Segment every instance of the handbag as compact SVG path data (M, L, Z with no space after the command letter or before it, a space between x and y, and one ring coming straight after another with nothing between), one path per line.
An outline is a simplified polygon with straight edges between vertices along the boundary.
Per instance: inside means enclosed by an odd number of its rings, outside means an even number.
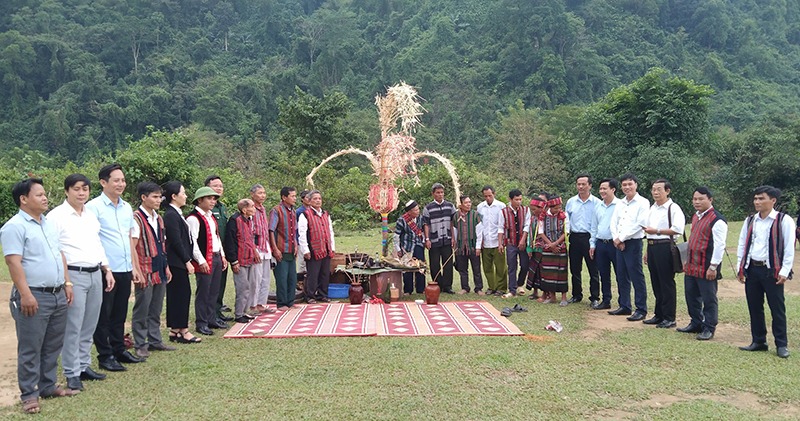
M676 273L684 273L683 262L688 261L688 244L686 238L685 231L684 229L683 236L684 243L677 243L673 240L670 244L670 251L672 256L673 272ZM668 224L671 228L671 209L672 203L668 208Z

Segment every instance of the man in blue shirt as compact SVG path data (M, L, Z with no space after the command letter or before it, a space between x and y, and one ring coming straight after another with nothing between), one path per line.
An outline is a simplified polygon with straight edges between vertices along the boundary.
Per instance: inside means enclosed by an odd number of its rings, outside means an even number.
M568 200L565 209L569 219L569 261L572 278L572 296L568 303L580 302L583 298L582 287L582 269L584 260L588 269L590 280L590 305L594 307L599 305L600 287L598 271L595 260L590 257L590 246L589 241L590 237L591 223L595 209L601 200L591 194L592 178L587 174L579 174L576 178L576 186L578 194Z
M128 314L128 303L131 293L131 283L143 283L144 279L139 272L135 245L133 238L137 228L130 204L121 198L126 186L125 177L120 164L111 164L102 168L98 174L103 191L100 195L86 204L86 209L96 215L101 225L100 236L115 282L115 286L108 291L104 281L103 302L99 319L94 336L94 342L98 353L99 367L109 371L122 371L127 370L119 362L136 363L144 361L126 350L124 339L125 322Z
M620 200L615 195L618 185L617 179L607 178L601 181L599 185L600 203L596 205L592 220L589 255L596 263L600 277L602 293L602 301L591 307L596 310L609 309L612 296L611 289L611 270L612 264L616 273L617 250L613 242L613 236L611 232L611 219L615 208Z
M57 363L64 341L67 307L73 299L72 285L66 275L66 260L62 254L54 224L48 223L43 214L48 208L48 201L41 179L29 178L14 185L12 192L13 199L20 211L0 229L0 242L14 286L10 298L10 309L14 319L18 341L18 364L17 371L23 409L26 413L39 413L39 397L59 397L77 394L77 390L64 389L57 385Z

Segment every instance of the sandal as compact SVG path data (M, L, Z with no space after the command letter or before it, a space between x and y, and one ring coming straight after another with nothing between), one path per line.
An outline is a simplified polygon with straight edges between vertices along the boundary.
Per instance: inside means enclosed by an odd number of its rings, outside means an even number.
M501 312L501 316L508 317L510 317L512 314L512 309L508 307L504 307Z
M40 413L40 409L38 397L37 398L33 398L23 401L22 402L22 410L27 414L35 414Z
M519 304L515 304L513 308L512 309L513 312L527 312L528 310L527 308L523 307Z
M191 335L190 331L185 333L179 332L178 332L176 336L176 342L186 344L197 343L201 343L202 339L198 337L192 335L190 338L187 338L187 335Z
M65 389L57 385L54 390L50 394L42 395L42 398L47 399L49 398L68 397L74 396L80 393L80 391L71 389Z

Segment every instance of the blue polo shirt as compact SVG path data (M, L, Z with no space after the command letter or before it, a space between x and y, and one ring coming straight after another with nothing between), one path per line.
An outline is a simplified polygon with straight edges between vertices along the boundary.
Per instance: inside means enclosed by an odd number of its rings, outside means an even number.
M574 196L567 201L564 211L568 214L570 225L569 229L571 233L590 233L593 215L595 208L600 201L596 196L590 194L589 198L585 201L581 200L578 195Z
M41 216L41 223L25 212L21 210L0 229L0 241L5 256L14 255L21 255L23 267L28 287L57 287L64 284L64 270L58 233L53 223L48 223L44 215Z
M107 195L102 194L86 204L85 208L94 214L100 222L100 239L109 262L109 266L112 272L132 272L131 234L136 227L131 206L120 197L116 207Z

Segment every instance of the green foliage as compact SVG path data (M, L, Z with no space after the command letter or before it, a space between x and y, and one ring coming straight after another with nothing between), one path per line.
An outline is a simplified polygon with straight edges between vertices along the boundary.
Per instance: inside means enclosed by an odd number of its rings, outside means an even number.
M124 168L128 185L128 191L135 191L136 184L143 181L151 181L162 184L172 180L186 181L195 179L197 170L193 148L189 138L181 131L170 132L155 130L151 127L143 138L130 144L129 148L123 151L117 156L117 160Z

